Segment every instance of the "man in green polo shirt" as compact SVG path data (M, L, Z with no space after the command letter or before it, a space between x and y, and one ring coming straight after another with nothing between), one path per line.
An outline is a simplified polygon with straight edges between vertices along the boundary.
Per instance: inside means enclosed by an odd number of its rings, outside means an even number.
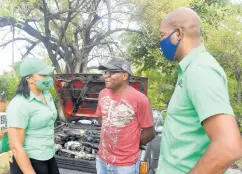
M164 56L169 60L174 60L179 62L178 71L178 79L175 90L169 104L163 132L158 170L157 174L220 174L225 173L229 166L236 160L242 157L242 147L241 138L229 99L226 74L214 57L207 52L200 39L200 21L199 17L193 10L181 7L175 10L167 15L161 23L160 28L160 32L162 39L159 43Z

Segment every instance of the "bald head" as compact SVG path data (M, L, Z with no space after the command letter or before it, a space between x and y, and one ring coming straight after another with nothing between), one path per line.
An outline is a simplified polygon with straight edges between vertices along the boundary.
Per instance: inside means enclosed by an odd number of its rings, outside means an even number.
M194 48L201 44L200 35L200 19L196 12L195 12L191 9L183 7L180 7L165 16L160 26L160 32L162 39L161 45L163 53L167 55L166 57L170 57L174 60L176 60L180 61L184 57ZM171 54L171 48L175 48L175 53Z
M200 37L200 19L196 12L195 13L192 9L184 7L179 7L181 8L178 8L167 15L165 17L163 21L162 22L163 25L167 25L171 27L175 28L179 27L183 29L185 35L192 37Z

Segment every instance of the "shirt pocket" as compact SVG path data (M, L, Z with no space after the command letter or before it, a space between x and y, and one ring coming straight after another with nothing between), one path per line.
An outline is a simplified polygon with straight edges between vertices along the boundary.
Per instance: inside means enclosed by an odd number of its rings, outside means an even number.
M178 111L182 112L181 111L185 112L194 110L194 106L192 104L190 100L187 92L187 88L185 80L185 78L180 78L177 83L173 94L169 104L168 107L168 111L172 113L177 113Z

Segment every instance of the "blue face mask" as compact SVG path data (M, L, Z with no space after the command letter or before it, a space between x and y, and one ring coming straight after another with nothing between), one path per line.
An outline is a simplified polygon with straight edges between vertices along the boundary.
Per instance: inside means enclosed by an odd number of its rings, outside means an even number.
M168 37L160 41L160 48L163 53L164 57L169 60L171 61L175 60L174 59L175 54L180 42L180 39L177 44L174 45L171 41L171 37L176 31L175 29Z

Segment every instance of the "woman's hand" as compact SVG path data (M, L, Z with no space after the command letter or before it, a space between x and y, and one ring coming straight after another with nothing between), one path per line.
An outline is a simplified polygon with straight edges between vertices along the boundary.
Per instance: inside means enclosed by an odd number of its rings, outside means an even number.
M35 172L33 168L29 158L23 146L24 145L25 135L25 129L19 128L8 128L8 134L10 147L12 151L18 165L22 171L23 173L28 174L35 174Z
M1 140L4 136L4 133L8 132L7 131L7 129L3 129L5 130L0 130L0 138Z

